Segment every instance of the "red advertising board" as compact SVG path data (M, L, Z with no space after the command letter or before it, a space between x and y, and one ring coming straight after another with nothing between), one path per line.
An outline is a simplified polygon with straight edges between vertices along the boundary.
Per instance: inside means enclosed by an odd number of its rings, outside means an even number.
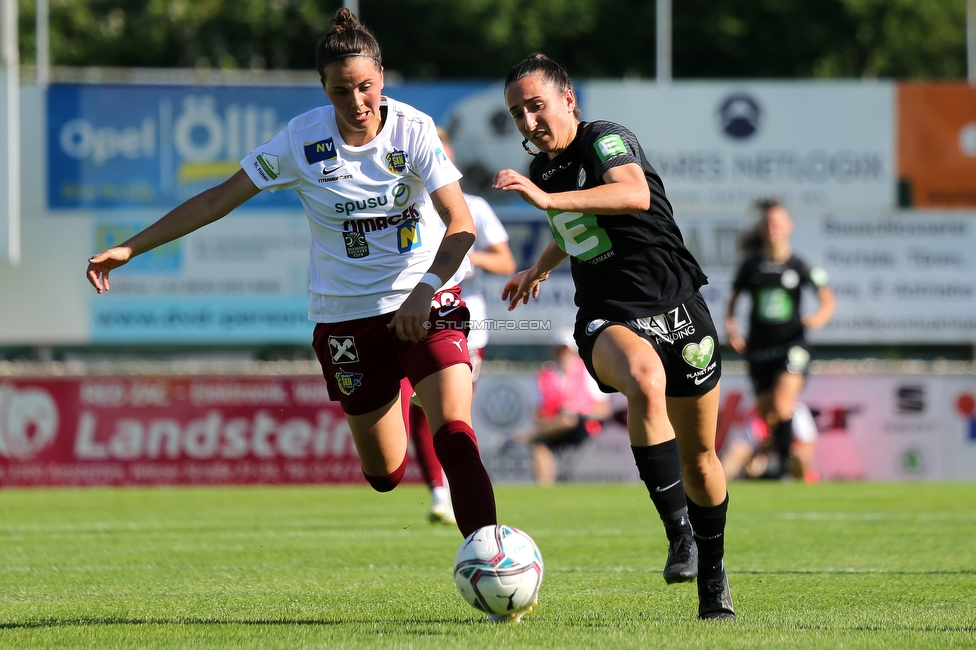
M330 401L321 377L232 377L222 376L166 377L103 377L0 379L0 486L322 483L365 483L349 427L337 403ZM410 462L404 481L417 482L420 478L416 464Z

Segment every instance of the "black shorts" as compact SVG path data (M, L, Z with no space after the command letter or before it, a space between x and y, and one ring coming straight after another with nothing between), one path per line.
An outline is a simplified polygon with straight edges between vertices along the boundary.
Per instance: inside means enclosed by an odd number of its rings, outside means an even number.
M588 418L580 415L578 424L568 430L558 437L541 441L540 442L554 452L564 449L578 446L590 438L590 434L587 425Z
M697 293L684 303L661 314L644 318L622 321L597 318L577 321L574 336L579 348L579 353L589 372L596 380L603 392L612 393L615 389L602 383L596 376L592 363L593 346L600 333L612 324L626 327L648 341L657 352L666 371L666 385L665 394L670 397L692 397L702 395L712 390L718 383L721 377L721 359L716 330L705 302L700 293Z
M798 374L808 376L811 356L807 345L803 340L768 348L748 351L746 355L749 365L749 374L756 394L772 390L779 376L784 373Z

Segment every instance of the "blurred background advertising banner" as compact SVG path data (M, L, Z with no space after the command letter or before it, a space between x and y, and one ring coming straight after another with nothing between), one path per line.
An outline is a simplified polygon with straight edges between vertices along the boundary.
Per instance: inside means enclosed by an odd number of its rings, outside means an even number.
M309 483L365 483L355 445L339 404L330 401L321 376L213 376L117 376L58 378L6 378L0 381L0 486ZM419 468L411 461L404 479L412 483L420 480Z
M225 180L240 168L239 160L283 129L291 118L328 102L314 76L308 86L232 86L224 87L180 85L166 86L90 84L52 84L47 91L48 206L52 209L109 209L138 207L171 208L186 199ZM384 93L408 102L442 122L454 101L487 85L476 83L390 85ZM246 208L301 208L294 192L263 192L246 204Z
M921 213L852 210L818 215L795 212L795 253L812 266L822 265L837 296L837 313L823 330L806 332L811 343L856 344L904 343L909 344L971 344L976 338L976 260L971 252L976 249L976 219L973 214L948 211ZM724 343L724 317L732 282L741 256L735 246L739 234L753 223L738 216L688 214L678 217L686 243L702 265L710 282L701 289ZM803 312L813 311L818 304L812 292L803 296ZM749 299L740 300L740 324L747 327Z
M904 205L918 208L967 207L976 206L976 87L960 83L903 83L898 86L897 100L898 122L898 155L901 201Z
M90 341L109 343L279 343L310 344L312 325L308 320L309 242L308 224L299 210L295 214L257 215L250 211L235 213L187 236L139 256L111 276L111 291L89 294ZM90 250L102 250L119 244L152 222L102 217L93 221L93 239Z
M775 195L795 210L803 208L851 208L886 209L895 206L894 84L887 82L675 82L663 88L651 82L586 82L582 105L585 120L606 119L624 124L637 135L651 164L663 178L668 197L678 213L688 210L745 210L754 199Z

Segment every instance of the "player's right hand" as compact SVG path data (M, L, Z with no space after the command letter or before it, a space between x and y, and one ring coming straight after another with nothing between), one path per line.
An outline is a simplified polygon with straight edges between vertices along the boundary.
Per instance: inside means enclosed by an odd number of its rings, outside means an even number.
M110 289L109 276L110 271L127 263L131 257L132 251L127 247L116 247L90 257L86 275L88 280L99 294Z

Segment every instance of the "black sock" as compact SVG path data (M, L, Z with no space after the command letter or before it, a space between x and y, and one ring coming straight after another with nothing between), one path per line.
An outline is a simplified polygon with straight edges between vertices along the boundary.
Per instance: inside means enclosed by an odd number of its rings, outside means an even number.
M793 435L792 422L792 418L779 422L773 433L774 444L780 458L780 464L777 477L781 477L787 474L789 467L789 461Z
M660 516L670 537L672 533L677 531L680 520L687 515L688 511L681 473L681 463L676 440L645 447L631 447L639 473Z
M724 556L724 537L729 499L728 493L725 499L721 504L714 506L700 506L696 504L689 498L687 502L688 514L694 529L694 535L699 553L699 575L706 575L721 570Z

